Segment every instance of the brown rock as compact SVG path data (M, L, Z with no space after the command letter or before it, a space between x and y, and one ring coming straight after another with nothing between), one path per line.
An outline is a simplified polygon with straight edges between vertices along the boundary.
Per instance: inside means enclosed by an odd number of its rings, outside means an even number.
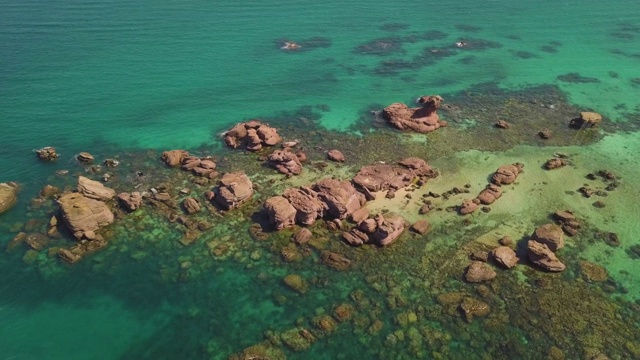
M34 250L39 252L40 251L47 247L50 241L50 239L46 236L42 234L38 233L31 233L33 234L29 234L24 238L24 242L28 245Z
M375 192L392 189L396 190L410 185L416 175L409 169L397 166L386 164L376 164L362 167L353 179L353 182L360 187L367 189L370 191Z
M382 114L385 119L393 126L401 130L410 130L422 133L426 133L431 132L446 124L441 121L436 111L440 106L443 98L437 95L424 96L419 99L419 103L423 104L421 108L410 108L406 105L401 103L394 103L383 109Z
M496 277L496 273L490 266L483 262L477 261L473 261L466 269L465 275L465 279L467 282L476 283L483 282L491 280Z
M295 225L296 214L296 210L285 197L279 196L275 196L266 200L264 204L264 208L268 215L270 223L274 225L278 230Z
M499 241L500 244L504 246L508 246L512 244L513 243L512 239L508 236L503 236Z
M467 322L471 321L476 317L483 317L490 313L490 306L486 303L480 300L470 297L465 297L460 306L463 316Z
M468 257L472 260L486 262L488 261L489 255L486 251L478 250L474 251Z
M377 224L375 220L373 219L366 219L361 222L360 222L358 226L359 230L360 230L368 234L369 234L373 233L376 229L377 228Z
M602 116L598 113L594 112L581 112L579 117L571 120L569 126L575 129L579 129L585 127L596 127L600 124L602 120Z
M501 166L494 174L491 180L493 184L499 185L510 184L514 182L519 174L521 173L524 166L518 162L514 164Z
M245 127L245 123L239 123L226 132L224 136L224 140L227 145L234 148L241 146L242 139L244 139L247 135L247 128Z
M415 232L421 235L425 234L431 229L431 225L428 221L423 219L424 220L419 220L415 223L412 225L411 229Z
M311 231L310 230L306 228L301 228L292 238L292 239L296 244L300 244L300 245L308 243L311 239L313 235Z
M314 185L314 190L318 193L318 197L326 206L328 213L335 218L343 219L362 207L362 206L366 201L363 194L355 190L355 189L351 183L347 181L341 181L333 179L323 179Z
M342 152L341 152L337 150L330 150L327 154L327 158L332 161L339 162L343 162L345 161L345 157Z
M511 127L510 126L507 122L503 120L500 120L495 123L495 127L503 129L507 129Z
M501 197L502 193L502 189L498 186L494 184L489 184L478 196L478 200L483 204L487 205L491 204L496 200Z
M79 162L89 163L94 161L94 158L90 153L86 152L80 152L77 156L77 160L81 161Z
M358 223L364 220L369 217L369 211L366 207L362 207L351 214L351 220L356 223Z
M45 185L41 190L39 194L40 198L48 199L52 198L60 193L60 189L54 186L50 185Z
M55 160L58 156L58 155L55 148L53 147L45 147L35 151L39 159L47 161Z
M567 210L557 210L553 215L555 219L556 219L561 222L566 222L571 221L576 219L574 214L571 211Z
M548 246L551 251L556 251L564 247L564 234L562 229L560 226L553 224L546 224L537 228L531 236L533 240L537 241Z
M302 166L300 161L298 157L294 153L289 150L289 147L284 149L275 151L271 154L268 157L270 164L276 168L280 172L287 175L299 175L302 171Z
M183 161L189 154L189 153L183 150L172 150L163 152L161 158L168 166L172 167L176 167L181 165Z
M550 170L555 169L566 166L568 162L564 159L558 158L554 158L547 160L548 161L544 164L545 169Z
M110 210L103 202L86 197L79 193L68 193L59 198L57 202L59 204L62 216L66 224L74 235L79 238L83 236L85 232L92 231L97 231L101 228L110 224L114 221L114 215Z
M317 193L309 187L302 187L298 188L289 188L284 191L283 195L297 211L296 216L296 221L303 225L310 225L314 223L316 219L323 217L327 207L319 198Z
M199 201L197 199L190 197L188 197L183 200L182 205L187 214L193 214L198 212L202 209L201 208Z
M579 264L580 270L583 277L586 281L593 282L603 282L607 280L608 276L607 270L603 267L599 265L586 261L580 261Z
M405 228L404 223L404 219L400 217L388 217L380 224L372 235L372 237L379 245L383 246L387 246L394 242L401 234Z
M546 140L551 138L552 134L550 130L546 129L542 129L538 134L538 136L542 139Z
M474 212L478 209L479 205L472 201L474 200L467 199L462 202L459 208L459 213L462 215L466 215Z
M518 263L519 259L514 251L509 247L505 246L501 246L496 248L492 251L492 255L496 262L507 268L513 268Z
M351 263L351 261L343 255L335 252L327 251L323 251L321 257L322 255L322 260L324 264L338 270L343 271L348 269Z
M233 209L239 206L244 202L251 198L253 191L252 183L244 172L232 172L224 175L220 180L217 194L215 200L220 206L227 210Z
M78 181L78 191L86 197L93 199L104 201L108 201L116 196L115 190L104 186L103 184L97 181L91 180L83 176L79 176Z
M283 280L284 283L291 289L301 294L307 293L308 289L308 285L306 281L306 280L299 275L295 274L291 274L286 276Z
M19 188L18 184L13 182L7 183L0 183L0 214L8 210L14 206L17 202L17 195Z
M527 248L529 260L534 264L540 267L545 270L553 272L559 272L565 270L566 266L561 262L558 259L555 254L551 251L547 245L538 242L534 240L529 240Z
M261 140L263 145L273 146L281 142L282 138L278 135L276 129L269 126L265 124L263 124L256 130L258 135Z
M134 211L140 207L142 203L142 195L138 192L134 192L130 193L125 192L118 194L118 199L124 208L130 211Z
M360 246L364 244L369 242L369 236L365 233L355 228L354 228L349 231L342 234L343 239L349 244L353 246Z
M262 147L262 141L259 136L256 130L251 128L247 130L246 145L247 150L254 151L260 150Z

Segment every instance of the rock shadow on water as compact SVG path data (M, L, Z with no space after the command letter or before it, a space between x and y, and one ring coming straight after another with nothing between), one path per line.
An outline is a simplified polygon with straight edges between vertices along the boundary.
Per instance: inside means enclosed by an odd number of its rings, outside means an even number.
M580 84L593 83L598 83L602 82L598 79L593 77L587 77L575 72L573 73L569 73L557 76L558 80L563 82Z

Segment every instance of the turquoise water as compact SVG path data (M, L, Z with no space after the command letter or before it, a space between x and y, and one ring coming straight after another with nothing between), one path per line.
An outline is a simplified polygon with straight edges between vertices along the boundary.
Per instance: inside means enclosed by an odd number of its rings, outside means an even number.
M29 202L47 182L68 186L73 182L54 176L55 170L68 169L73 174L84 172L73 160L79 151L89 151L100 159L119 156L155 166L156 152L143 161L146 152L180 148L224 157L218 134L237 122L256 117L268 118L278 125L299 128L307 117L312 130L345 136L373 131L369 123L359 121L371 111L396 101L410 102L419 95L435 93L455 98L485 83L516 94L538 85L556 85L573 107L597 111L624 130L634 130L640 120L640 4L636 1L462 1L432 4L380 1L290 1L283 3L269 1L111 2L58 0L45 2L0 0L0 182L15 181L21 183L20 204L0 217L0 243L8 243L30 217L48 220L55 207L34 208ZM284 330L350 299L351 292L362 288L379 306L385 328L371 337L356 325L345 325L304 352L287 351L288 358L391 357L380 346L398 350L398 357L437 357L443 346L451 349L444 358L483 348L474 342L479 333L498 334L501 328L440 324L431 319L433 296L409 291L427 277L400 266L394 286L378 292L366 266L345 274L318 265L317 253L300 263L281 264L278 245L254 242L246 230L251 220L216 219L214 229L203 237L202 244L233 234L235 248L262 254L253 261L239 250L227 259L211 259L204 245L186 249L177 243L181 230L146 210L137 219L125 218L126 228L116 228L109 248L72 267L39 255L36 265L23 262L24 251L5 252L0 257L0 358L13 359L224 358L262 340L265 329ZM423 303L420 327L442 328L453 340L444 345L424 340L410 356L388 336L397 330L386 290ZM633 158L626 156L638 147L633 132L627 138L572 150L583 156L575 162L581 172L595 171L594 164L611 166L630 180L638 174ZM621 225L620 234L630 241L637 228L636 186L630 183L616 208L608 207L612 219L600 219L587 204L582 210L596 225L609 230ZM574 256L603 261L617 282L629 290L621 309L639 298L632 262L621 247L612 254L592 248ZM392 257L432 250L409 242L397 244L397 250L376 253L371 248L350 255L384 261L385 252ZM282 286L282 277L293 271L312 281L310 292L301 296ZM36 160L33 150L51 144L62 155L56 163L44 164ZM288 52L278 49L284 39L303 43L302 51ZM472 239L469 234L436 233L444 240ZM530 341L566 349L558 338L543 341L533 336ZM487 338L487 354L495 354L501 347ZM378 40L393 44L391 53L374 46ZM513 151L524 158L537 149L520 149ZM519 323L513 326L526 337L530 329ZM635 353L594 347L621 356ZM357 51L373 44L376 54ZM462 38L471 45L466 48L454 47ZM479 227L487 228L501 220L493 219ZM418 266L424 260L416 258L406 263ZM158 176L174 176L166 168ZM284 234L272 242L283 245ZM515 349L515 345L502 343L503 349Z

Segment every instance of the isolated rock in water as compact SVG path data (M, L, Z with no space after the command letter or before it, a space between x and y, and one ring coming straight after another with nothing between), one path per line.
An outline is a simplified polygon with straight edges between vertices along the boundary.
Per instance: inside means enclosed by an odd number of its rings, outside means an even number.
M492 255L496 261L503 266L507 268L511 268L515 266L519 260L514 250L507 246L501 246L496 248L492 251Z
M134 192L130 193L125 192L118 194L118 199L124 208L130 211L134 211L140 207L142 203L142 195L138 192Z
M480 206L473 201L474 200L467 199L462 202L459 208L459 212L461 215L465 215L470 214L476 211L479 207Z
M441 121L436 111L440 106L443 98L437 95L424 96L419 99L419 103L423 106L419 108L410 108L406 105L401 103L394 103L383 109L382 114L385 119L393 126L401 130L410 130L422 133L426 133L434 131L442 126L446 126L446 122Z
M279 230L294 225L297 211L285 197L281 196L275 196L266 200L264 204L264 208L268 214L270 223L274 225L278 231Z
M299 188L289 188L284 191L283 195L292 205L297 210L296 217L296 221L303 225L310 225L314 223L316 219L323 217L325 212L327 209L327 205L320 200L318 193L308 187L301 187Z
M19 187L17 184L18 183L11 182L7 183L0 183L0 214L10 209L16 204L17 200L17 195Z
M45 147L43 148L35 151L39 159L49 161L54 160L59 157L58 156L58 155L55 148L53 147Z
M357 185L370 191L375 192L392 189L396 190L410 185L414 177L413 172L409 169L397 166L386 164L376 164L362 167L352 181Z
M287 175L299 175L302 171L302 166L300 161L297 155L290 151L288 147L284 149L275 151L271 154L268 157L270 164L276 168L280 172Z
M546 170L550 170L555 169L566 166L567 165L567 161L563 159L559 158L552 158L547 161L544 166Z
M94 156L87 152L80 152L77 156L77 160L78 160L82 162L89 163L94 161Z
M345 157L342 152L341 152L337 150L330 150L327 154L327 158L332 161L339 162L343 162L345 161Z
M314 190L318 193L318 197L324 204L325 202L329 214L335 218L342 219L346 218L354 212L362 207L366 201L363 194L357 191L349 181L341 181L333 179L323 179L314 185Z
M599 113L593 112L581 112L579 117L571 120L569 124L570 128L579 129L585 127L597 127L602 121L602 117Z
M183 201L182 205L187 214L193 214L200 211L201 207L200 208L200 204L197 199L190 197L186 197Z
M244 172L232 172L224 175L220 180L220 184L218 190L218 194L216 195L214 200L222 207L227 210L229 210L237 207L252 196L253 192L252 183Z
M224 134L224 140L227 145L234 148L244 146L251 151L256 151L262 148L263 145L272 146L282 141L282 138L277 133L276 129L264 124L257 120L253 120L246 122L237 124Z
M465 281L475 283L481 282L488 281L496 277L496 273L490 266L483 262L479 261L474 261L466 268L465 275Z
M524 165L520 163L516 163L514 164L501 166L494 174L491 180L493 184L500 185L510 184L515 181L517 177L522 171Z
M79 176L78 181L78 192L89 198L98 200L107 201L115 197L116 195L115 190L104 186L102 183L87 178L83 176Z
M419 220L415 223L412 225L411 230L421 235L425 234L426 233L430 230L431 226L431 225L428 221L423 219L424 220Z
M101 228L114 222L114 215L104 202L92 199L84 196L80 193L69 193L60 197L57 202L59 204L63 220L72 232L77 238L81 238L88 232L96 232Z
M390 217L383 220L382 224L379 224L372 237L379 245L384 246L389 245L397 239L405 229L404 223L404 219L400 217Z
M172 150L163 152L161 158L168 166L175 167L180 166L185 158L189 156L189 153L183 150Z
M548 246L551 251L556 251L564 247L564 233L561 227L557 225L553 224L546 224L537 228L531 236L533 240L537 241Z
M545 270L553 272L559 272L565 270L566 266L561 262L558 259L555 254L551 251L547 245L540 243L534 240L529 240L527 248L528 250L528 257L531 262Z
M487 205L491 204L496 200L501 197L502 193L502 189L498 186L493 184L489 184L478 196L478 200L483 204Z

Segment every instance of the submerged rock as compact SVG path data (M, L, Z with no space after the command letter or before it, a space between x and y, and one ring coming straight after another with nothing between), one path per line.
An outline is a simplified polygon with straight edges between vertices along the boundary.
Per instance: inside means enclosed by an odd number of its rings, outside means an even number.
M79 193L69 193L60 197L57 202L59 204L63 220L76 238L80 238L84 237L86 233L94 233L104 227L114 222L114 215L104 202L86 197Z
M102 183L87 178L83 176L79 176L78 181L78 185L77 190L83 195L89 198L103 201L107 201L114 198L116 195L115 190L104 186Z
M528 257L531 262L545 270L553 272L559 272L565 270L566 266L561 262L558 259L555 254L551 251L547 245L541 243L534 240L529 240L527 248L528 252Z
M199 201L197 199L190 197L188 197L183 200L182 206L187 214L193 214L198 212L202 209L201 208Z
M490 313L490 306L486 303L482 301L475 298L469 297L465 297L460 305L460 308L462 312L464 319L468 322L472 321L476 317L483 317Z
M421 219L423 220L419 220L411 226L411 230L421 235L423 235L427 233L431 229L431 225L427 220Z
M295 243L300 245L305 244L309 242L313 236L312 232L309 229L305 228L301 228L297 233L293 235L292 239Z
M483 262L478 261L474 261L466 268L465 275L465 279L467 282L476 283L483 282L491 280L496 277L496 273L490 266Z
M337 150L330 150L327 154L327 158L332 161L339 162L343 162L345 161L345 157L342 152L341 152Z
M321 255L322 257L322 262L326 265L335 269L343 271L348 269L351 263L351 261L343 255L338 253L324 250Z
M7 183L0 183L0 214L10 209L16 204L17 200L17 195L19 187L17 184L18 183L11 182Z
M244 202L251 198L253 191L252 183L244 172L232 172L224 175L220 180L217 194L214 199L220 206L226 210L230 210L239 206Z
M297 274L288 274L283 280L284 283L291 289L301 294L303 294L307 292L309 288L307 283L306 280L299 275Z
M607 270L603 267L594 263L586 261L580 261L579 266L581 273L584 279L591 282L603 282L607 280L608 276Z
M383 109L382 114L385 119L393 126L401 130L410 130L421 133L426 133L434 131L442 126L446 126L446 122L441 121L436 111L441 105L443 98L437 95L423 96L417 101L423 106L419 108L410 108L406 105L402 103L394 103Z
M415 176L411 170L402 167L385 164L376 164L362 167L352 181L357 185L370 191L375 192L392 189L396 190L408 186L412 182Z

